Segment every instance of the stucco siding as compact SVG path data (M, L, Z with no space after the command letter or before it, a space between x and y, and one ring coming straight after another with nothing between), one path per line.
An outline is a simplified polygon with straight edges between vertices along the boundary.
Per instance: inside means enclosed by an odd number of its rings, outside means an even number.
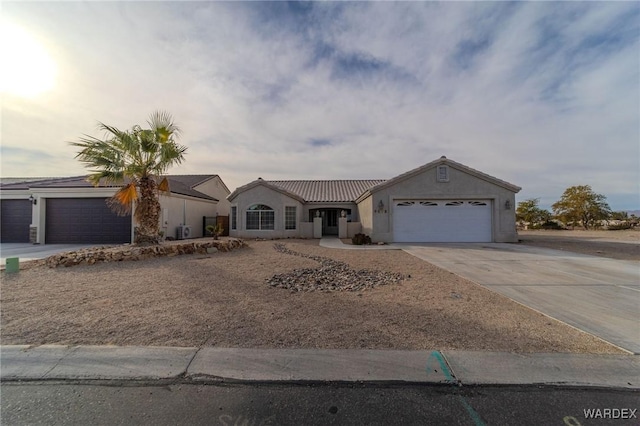
M228 216L230 213L230 203L227 199L227 197L230 193L219 176L215 176L215 177L193 187L193 189L217 199L218 201L217 208L217 214L223 216Z
M436 166L417 175L410 177L395 184L372 193L371 204L374 210L372 216L372 229L371 236L372 240L389 242L393 241L393 201L400 199L477 199L490 200L492 204L492 237L494 242L517 242L517 236L515 226L515 195L513 191L449 166L449 182L438 182L436 178ZM384 206L382 212L376 212L381 201ZM505 203L509 199L510 209L506 209ZM363 222L363 230L369 227Z
M358 215L360 219L361 227L361 232L368 235L371 235L373 231L373 212L372 195L362 200L357 204Z
M166 237L171 237L175 238L177 234L177 228L182 225L190 226L192 230L191 237L196 238L204 236L202 226L204 216L216 216L216 203L212 201L201 200L189 197L173 195L161 195L159 199L161 205L160 224L160 229L164 232Z
M261 185L259 185L240 193L230 201L230 206L237 206L237 229L230 231L230 236L245 238L294 238L302 236L306 228L301 226L301 222L305 221L303 205L299 201L284 194ZM246 215L247 209L255 204L263 204L271 207L274 211L274 230L246 230ZM296 206L297 221L295 230L285 230L285 206Z

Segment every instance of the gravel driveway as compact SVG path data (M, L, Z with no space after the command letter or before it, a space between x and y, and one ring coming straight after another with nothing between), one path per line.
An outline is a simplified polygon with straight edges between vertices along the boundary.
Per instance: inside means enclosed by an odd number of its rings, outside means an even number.
M298 268L317 268L321 266L316 260L275 250L273 241L251 242L248 248L208 256L192 255L133 262L88 265L53 269L38 267L3 276L1 287L1 335L3 344L90 344L280 348L345 348L454 349L529 352L620 353L615 347L531 310L446 271L399 251L373 251L333 250L319 247L317 240L280 240L287 248L299 253L333 259L357 270L366 268L403 276L404 280L360 291L298 292L271 286L266 282L275 275L289 273Z

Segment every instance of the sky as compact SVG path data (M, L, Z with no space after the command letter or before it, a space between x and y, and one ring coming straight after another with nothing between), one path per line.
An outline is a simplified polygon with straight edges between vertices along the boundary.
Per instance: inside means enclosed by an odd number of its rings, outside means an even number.
M124 129L141 124L156 110L168 110L182 130L180 142L189 147L183 164L168 171L172 174L219 174L231 190L260 177L267 180L308 179L388 179L443 156L522 187L516 201L537 197L546 209L571 185L590 185L595 192L605 195L612 210L640 210L640 2L351 2L2 2L0 11L1 177L82 175L88 171L76 159L72 143L84 135L103 137L97 129L98 121Z

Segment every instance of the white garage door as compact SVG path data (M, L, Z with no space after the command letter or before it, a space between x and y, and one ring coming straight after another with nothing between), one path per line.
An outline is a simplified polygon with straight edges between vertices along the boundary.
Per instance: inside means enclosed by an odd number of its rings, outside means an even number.
M395 200L393 204L394 242L492 242L491 224L491 200Z

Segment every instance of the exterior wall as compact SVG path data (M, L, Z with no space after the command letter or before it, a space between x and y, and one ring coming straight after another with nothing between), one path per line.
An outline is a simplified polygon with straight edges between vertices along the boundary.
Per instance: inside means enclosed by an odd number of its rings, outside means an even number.
M351 222L347 223L347 238L352 238L357 234L362 232L362 224L359 222Z
M363 200L357 205L358 213L360 219L361 227L361 232L365 234L370 236L373 232L373 197L369 196Z
M381 189L376 192L359 204L364 233L368 233L370 226L364 219L366 213L371 212L373 232L369 234L373 241L393 242L393 201L397 199L487 199L492 200L492 236L494 242L517 242L517 237L515 219L515 193L505 188L457 169L449 165L449 182L436 182L436 166L426 170L420 174L406 179L392 186ZM380 201L384 204L383 212L377 212ZM511 208L507 210L504 203L509 200ZM368 205L364 204L371 199Z
M300 224L299 222L300 228L300 232L299 237L302 238L313 238L313 222L301 222Z
M28 191L3 191L2 198L28 198L32 194L38 203L33 206L32 217L32 226L37 226L37 232L36 243L45 244L46 218L47 199L52 198L107 198L113 196L117 189L113 188L35 188ZM193 237L202 236L202 216L214 216L216 211L216 203L212 201L200 200L192 197L182 196L175 193L168 196L160 195L161 208L168 211L169 221L166 225L162 223L160 229L164 231L166 235L175 237L176 227L182 223L184 201L187 201L187 225L193 226ZM131 241L133 241L133 230L136 225L132 215L132 230ZM163 215L161 211L161 221Z
M231 193L218 175L215 177L195 186L193 189L215 198L219 200L217 206L217 215L226 216L230 215L230 207L231 203L227 200L227 196Z
M332 209L351 210L351 215L347 218L353 222L357 222L359 217L358 208L356 204L352 202L327 202L323 203L317 202L309 202L304 205L304 211L303 220L309 220L309 211L317 209Z
M35 188L27 191L26 199L31 195L37 200L37 204L33 205L31 226L37 226L37 230L36 243L41 244L45 244L46 218L46 207L48 198L105 198L112 197L118 188ZM9 191L1 193L3 198ZM132 230L131 241L133 241L133 225Z
M191 226L192 230L191 238L198 238L204 236L202 226L203 220L203 216L215 216L217 208L215 201L205 200L176 194L160 195L161 214L160 215L160 228L164 233L165 237L176 237L177 233L177 228L181 225Z
M296 238L304 236L308 230L306 225L301 226L301 222L307 222L308 218L305 213L303 204L299 201L284 194L262 185L258 185L239 194L230 202L230 206L237 206L237 230L230 229L230 236L244 238ZM246 209L255 204L264 204L274 209L274 218L275 216L274 230L246 230ZM297 221L295 230L285 230L285 206L297 206Z

